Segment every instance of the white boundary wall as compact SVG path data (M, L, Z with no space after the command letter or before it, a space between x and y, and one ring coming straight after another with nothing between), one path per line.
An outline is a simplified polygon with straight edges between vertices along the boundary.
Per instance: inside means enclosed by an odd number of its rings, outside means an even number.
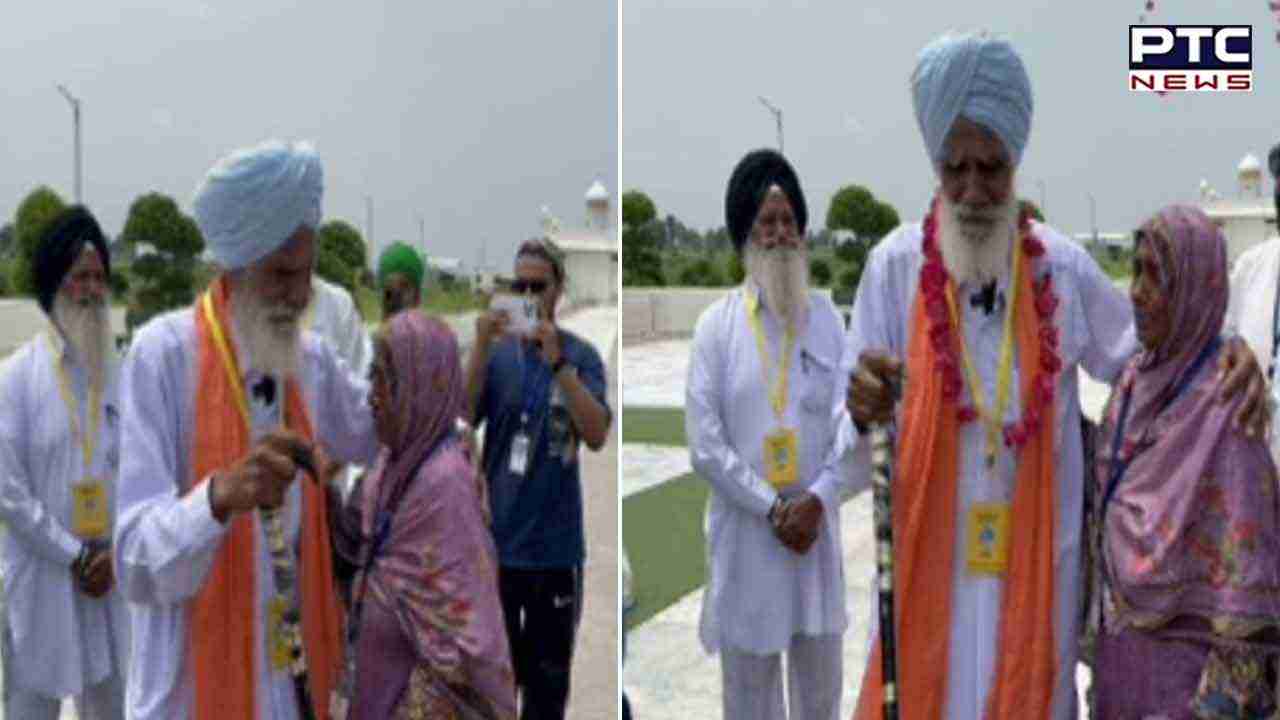
M635 342L665 338L691 337L698 319L703 310L735 288L624 288L622 299L622 338L624 343ZM818 289L824 294L830 297L830 290Z

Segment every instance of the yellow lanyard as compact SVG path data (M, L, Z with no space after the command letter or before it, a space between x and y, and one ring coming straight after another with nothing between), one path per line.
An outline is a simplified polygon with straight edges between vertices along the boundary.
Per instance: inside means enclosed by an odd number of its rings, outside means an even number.
M252 434L252 425L247 402L241 378L235 360L232 355L223 330L213 308L211 291L207 291L204 296L202 302L204 312L211 329L215 343L223 360L223 364L233 389L233 393L239 410L245 422L246 429Z
M84 459L84 473L89 473L96 448L97 436L101 418L101 397L102 391L100 382L90 379L87 415L89 425L87 433L81 433L79 421L80 409L74 399L70 379L50 342L50 349L53 356L53 363L59 382L59 389L70 419L73 433L80 437Z
M985 461L988 467L993 466L1000 444L1003 420L1011 395L1015 313L1020 279L1022 244L1020 240L1014 242L1014 249L1011 298L1007 302L997 375L995 408L987 408L980 378L967 349L954 294L954 283L946 285L946 296L953 326L956 330L968 382L975 409L984 422L986 433Z
M793 327L787 326L785 333L784 345L778 375L769 394L770 402L780 424L783 420L787 404L789 369L794 348L795 338ZM766 387L770 386L770 376L774 363L768 348L768 343L761 316L757 289L750 288L746 290L746 310L757 344L762 365Z

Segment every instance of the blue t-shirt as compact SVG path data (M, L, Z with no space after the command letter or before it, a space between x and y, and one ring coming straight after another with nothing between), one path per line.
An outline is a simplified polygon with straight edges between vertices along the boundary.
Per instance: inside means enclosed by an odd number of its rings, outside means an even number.
M501 566L530 569L564 568L583 564L585 557L582 492L578 457L582 447L581 437L571 423L563 395L536 349L513 338L505 338L493 345L479 402L477 422L485 422L483 464L489 486L494 536ZM562 357L576 369L579 379L597 401L608 409L606 372L598 352L588 343L566 330L558 331ZM528 453L524 475L511 472L512 440L523 430L528 439ZM561 398L557 406L551 406L553 392Z

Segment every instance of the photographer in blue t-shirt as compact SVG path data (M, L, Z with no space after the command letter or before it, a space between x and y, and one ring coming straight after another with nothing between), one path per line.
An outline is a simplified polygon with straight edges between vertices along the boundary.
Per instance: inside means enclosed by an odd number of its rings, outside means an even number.
M485 424L482 462L489 489L493 532L499 555L500 591L524 720L563 718L568 698L570 665L583 596L582 570L585 554L582 493L578 457L580 442L597 451L606 441L612 417L607 401L605 369L598 352L588 342L555 325L554 310L564 288L564 269L559 252L546 241L529 240L516 251L514 292L538 298L541 317L533 331L523 335L510 330L513 321L504 310L491 310L477 319L475 343L468 364L468 395L473 425Z

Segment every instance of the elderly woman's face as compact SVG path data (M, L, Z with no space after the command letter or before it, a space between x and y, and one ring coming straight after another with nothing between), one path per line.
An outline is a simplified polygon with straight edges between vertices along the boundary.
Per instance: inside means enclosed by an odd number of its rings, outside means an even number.
M370 371L371 388L368 398L374 421L376 434L383 445L390 446L399 435L399 420L394 411L395 406L393 401L396 391L396 379L394 369L390 361L390 351L384 339L380 337L375 340L375 352Z
M1140 342L1149 350L1157 349L1167 338L1172 328L1171 302L1162 286L1157 259L1150 242L1139 239L1132 264L1133 275L1130 293L1134 310L1136 331Z

